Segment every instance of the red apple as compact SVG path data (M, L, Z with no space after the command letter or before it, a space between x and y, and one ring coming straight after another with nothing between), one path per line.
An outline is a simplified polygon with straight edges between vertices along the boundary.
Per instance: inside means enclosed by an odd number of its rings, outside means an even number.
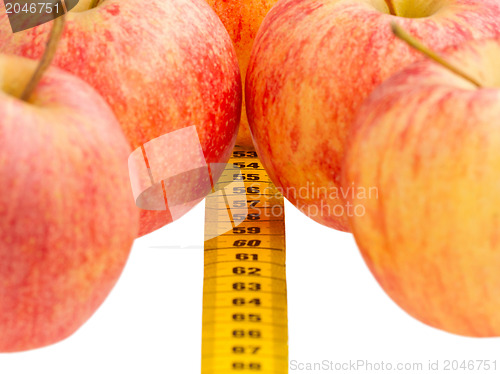
M483 84L483 88L479 88L431 61L426 61L410 66L378 87L362 106L351 129L343 172L343 186L356 192L348 195L348 203L362 207L355 216L349 217L349 222L364 259L378 281L391 298L410 314L427 324L456 334L480 337L500 336L500 152L500 78L498 67L500 56L500 40L476 42L452 48L444 57Z
M106 100L114 111L133 150L154 139L172 131L196 124L199 138L208 163L225 163L230 155L238 127L241 107L241 83L237 59L229 35L212 9L203 0L151 0L146 3L138 0L103 0L94 8L89 10L91 0L80 0L79 4L67 15L66 29L59 46L54 64L80 77L96 89ZM29 30L12 34L7 18L4 14L0 19L0 43L2 51L37 59L42 54L47 33L50 26L46 24ZM140 235L148 233L171 221L171 216L164 211L151 211L141 210L141 222Z
M235 47L239 62L240 70L244 85L246 72L254 39L263 20L266 15L277 0L207 0L220 18L230 35ZM253 145L246 115L245 102L243 97L241 121L236 143L243 146L251 146Z
M394 1L396 16L390 14L386 3L380 0L280 0L266 17L255 40L246 80L247 113L257 150L271 178L293 204L316 221L336 229L348 231L347 216L354 212L344 204L340 183L341 163L344 154L346 133L360 104L376 86L399 69L420 58L420 54L395 38L390 29L390 22L395 19L412 34L425 41L427 45L436 50L471 39L482 38L500 33L500 3L496 0L451 0L447 1L405 0Z
M122 271L138 229L138 213L131 194L126 161L130 148L112 111L96 91L79 79L57 69L49 70L44 76L28 102L17 99L35 68L35 62L24 58L0 55L0 113L0 218L0 353L32 349L54 343L72 334L92 315L110 292Z

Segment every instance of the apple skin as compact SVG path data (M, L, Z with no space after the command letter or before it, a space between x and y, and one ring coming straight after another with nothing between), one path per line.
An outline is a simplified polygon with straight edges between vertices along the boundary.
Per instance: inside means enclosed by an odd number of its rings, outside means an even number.
M241 81L237 58L229 35L213 10L203 0L151 0L145 6L142 0L102 0L95 9L88 10L91 0L80 0L79 4L67 14L66 27L54 61L55 65L80 77L97 90L106 100L116 115L133 150L149 141L172 131L196 124L201 144L208 163L222 163L228 161L237 133L241 111ZM3 52L36 59L42 55L51 25L45 24L29 30L12 34L7 17L4 13L0 19L0 44ZM151 211L141 210L141 226L139 235L144 235L172 221L170 215L163 211Z
M258 30L264 18L277 0L206 0L208 4L212 7L222 21L234 44L239 63L242 80L244 86L246 73L254 40ZM243 96L241 121L236 143L243 146L253 146L253 144L246 114L245 100Z
M500 224L500 129L497 122L500 117L500 76L497 69L500 56L500 40L469 43L450 49L444 57L490 88L477 89L470 83L430 61L416 63L389 79L375 90L360 109L350 131L342 177L344 188L352 187L356 195L349 194L348 202L364 206L365 212L349 217L350 226L366 263L382 287L395 302L410 314L428 325L456 334L475 337L500 336ZM362 191L376 187L377 192L363 197Z
M347 217L352 212L344 205L340 183L341 167L348 129L360 104L377 85L401 68L422 57L420 53L413 50L393 35L389 24L394 19L413 35L425 41L426 45L437 50L471 39L478 39L496 35L500 30L500 3L495 0L451 0L443 4L440 11L423 18L405 18L389 15L384 1L366 0L341 1L329 0L281 0L271 10L263 22L255 41L246 77L247 114L257 151L273 181L290 201L317 222L339 230L349 231ZM399 13L416 16L402 5L428 4L430 1L402 1L394 2Z
M29 103L20 100L10 94L19 95L35 69L36 62L18 57L0 55L0 144L0 258L0 352L10 352L34 349L57 342L69 336L85 322L101 304L114 286L124 267L139 226L139 216L131 195L126 158L130 152L130 148L112 111L98 93L84 82L63 71L53 68L44 75Z

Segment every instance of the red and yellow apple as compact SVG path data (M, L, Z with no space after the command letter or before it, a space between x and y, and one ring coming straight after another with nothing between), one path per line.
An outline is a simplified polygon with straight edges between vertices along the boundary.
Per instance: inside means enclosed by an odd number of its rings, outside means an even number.
M28 102L18 99L37 65L34 61L18 57L0 55L0 210L0 353L32 349L54 343L72 334L92 315L109 293L121 273L138 230L139 218L131 193L126 159L131 150L111 109L95 90L79 79L57 69L49 70L42 79Z
M206 0L218 15L229 33L234 44L239 63L243 83L244 85L246 73L254 39L261 24L264 18L277 0ZM252 146L252 140L246 114L245 100L243 96L241 121L236 143L243 146Z
M479 337L500 336L500 109L500 73L498 69L500 58L500 41L475 41L452 49L445 54L445 59L459 67L482 84L482 89L431 61L420 62L393 76L374 91L360 109L350 131L343 170L343 187L354 191L348 195L348 203L364 207L349 219L350 226L366 263L382 287L394 301L410 314L426 324L456 334Z
M316 221L336 229L348 231L347 215L352 214L344 204L340 181L342 159L344 155L346 133L360 104L375 87L398 70L421 57L419 53L411 49L403 42L394 38L389 23L395 19L412 34L423 40L432 48L438 50L471 39L479 39L500 33L500 3L496 0L398 0L393 2L395 15L390 14L387 3L382 0L281 0L271 10L263 22L254 44L246 78L247 113L256 148L271 178L289 200Z
M102 0L95 8L89 9L92 0L80 0L79 4L67 15L66 28L54 61L55 65L78 76L87 82L103 96L116 115L133 150L160 136L187 126L195 125L206 159L208 163L224 163L229 157L237 132L241 108L241 82L237 58L229 35L213 10L203 0L151 0L146 3L138 0ZM7 17L4 13L0 18L0 45L3 52L37 59L41 56L50 24L46 24L12 35ZM170 215L163 211L140 210L141 222L140 235L146 234L170 222Z

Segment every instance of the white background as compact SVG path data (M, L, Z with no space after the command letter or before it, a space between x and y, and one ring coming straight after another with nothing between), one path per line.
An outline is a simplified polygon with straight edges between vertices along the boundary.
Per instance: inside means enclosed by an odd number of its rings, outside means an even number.
M204 202L176 222L136 241L128 263L115 289L94 316L70 338L52 346L28 352L0 355L0 374L14 374L143 373L147 374L166 373L199 373L201 364L201 315L202 307ZM446 360L497 360L497 371L491 370L487 373L500 373L500 339L475 339L456 336L428 327L410 317L389 299L375 281L361 258L351 235L335 231L315 223L286 203L288 300L289 320L289 357L291 362L304 363L326 360L340 363L352 360L367 360L373 363L406 363L421 362L426 367L429 360L440 360L441 368ZM290 370L290 373L325 373L334 371ZM455 372L440 370L433 372L450 373ZM382 372L371 370L358 372Z

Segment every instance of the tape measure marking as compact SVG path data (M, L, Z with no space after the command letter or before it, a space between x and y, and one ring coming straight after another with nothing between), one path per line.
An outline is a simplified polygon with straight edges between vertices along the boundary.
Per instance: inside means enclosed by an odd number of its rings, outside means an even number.
M283 198L271 182L255 151L236 146L228 165L216 184L215 190L223 189L223 194L212 194L206 198L205 219L205 256L203 302L202 374L251 373L264 373L283 374L288 373L288 347L287 306L285 263L285 235ZM232 229L225 232L216 232L221 222L223 227ZM244 182L236 187L230 184L236 181ZM239 219L240 224L234 224L233 219Z

